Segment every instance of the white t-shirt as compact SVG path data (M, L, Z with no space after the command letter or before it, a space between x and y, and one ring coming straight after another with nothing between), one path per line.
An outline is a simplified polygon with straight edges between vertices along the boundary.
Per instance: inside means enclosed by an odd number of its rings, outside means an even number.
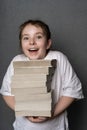
M64 96L72 97L78 99L79 99L83 98L82 87L80 81L72 68L72 67L67 58L64 54L58 51L49 51L49 52L45 58L43 59L56 59L57 61L57 67L55 71L51 85L51 87L53 91L53 96L54 104L58 101L59 97ZM17 130L68 130L67 112L65 110L60 116L52 120L44 122L45 123L33 123L28 120L24 117L16 117L16 119L14 123L14 129ZM27 61L30 59L23 54L21 54L14 57L9 66L3 80L2 86L0 92L3 95L11 95L11 88L10 84L11 82L11 78L14 73L13 65L13 61Z

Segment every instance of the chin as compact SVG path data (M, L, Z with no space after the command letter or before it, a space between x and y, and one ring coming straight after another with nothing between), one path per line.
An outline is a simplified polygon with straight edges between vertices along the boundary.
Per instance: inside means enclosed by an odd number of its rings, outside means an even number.
M32 60L37 60L44 59L44 57L36 55L28 55L29 59Z
M29 57L30 60L38 60L40 58L34 57Z

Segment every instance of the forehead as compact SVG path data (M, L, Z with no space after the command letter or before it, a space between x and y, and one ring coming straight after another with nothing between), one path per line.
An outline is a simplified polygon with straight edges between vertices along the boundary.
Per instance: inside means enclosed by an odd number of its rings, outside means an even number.
M33 32L37 33L38 32L43 33L44 32L42 28L38 25L35 25L29 24L27 25L23 28L22 33L23 34L28 32L29 33L35 33Z

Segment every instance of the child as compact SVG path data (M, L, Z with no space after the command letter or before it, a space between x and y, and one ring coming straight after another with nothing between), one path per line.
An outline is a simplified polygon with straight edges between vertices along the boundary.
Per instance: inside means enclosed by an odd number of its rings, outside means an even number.
M71 104L75 99L79 99L83 98L82 87L80 82L72 67L67 58L64 54L58 51L53 51L49 50L52 42L51 39L51 34L48 25L47 25L43 22L39 20L30 20L28 21L27 21L20 26L20 33L19 35L20 45L23 52L23 54L18 55L15 57L13 59L10 64L6 73L3 80L2 87L0 91L5 101L8 105L8 106L14 110L14 96L12 96L11 92L11 88L10 84L11 82L11 78L14 73L13 65L13 61L27 61L31 60L48 59L56 59L57 61L57 67L52 81L51 88L53 91L53 100L54 104L52 116L51 118L43 117L17 117L14 123L14 129L17 130L69 130L68 127L67 114L66 110Z

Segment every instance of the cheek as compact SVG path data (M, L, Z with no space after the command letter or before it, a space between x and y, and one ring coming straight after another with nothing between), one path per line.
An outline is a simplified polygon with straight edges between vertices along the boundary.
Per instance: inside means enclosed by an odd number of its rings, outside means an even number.
M21 43L22 48L26 48L27 46L27 44L25 43Z
M23 52L26 52L26 47L23 43L21 46Z
M42 47L40 53L41 51L41 54L45 56L47 51L46 46L44 46Z
M39 47L43 49L46 49L47 48L47 44L45 40L44 42L39 43Z
M45 43L45 46L44 44L42 48L46 51L47 49L47 45Z

